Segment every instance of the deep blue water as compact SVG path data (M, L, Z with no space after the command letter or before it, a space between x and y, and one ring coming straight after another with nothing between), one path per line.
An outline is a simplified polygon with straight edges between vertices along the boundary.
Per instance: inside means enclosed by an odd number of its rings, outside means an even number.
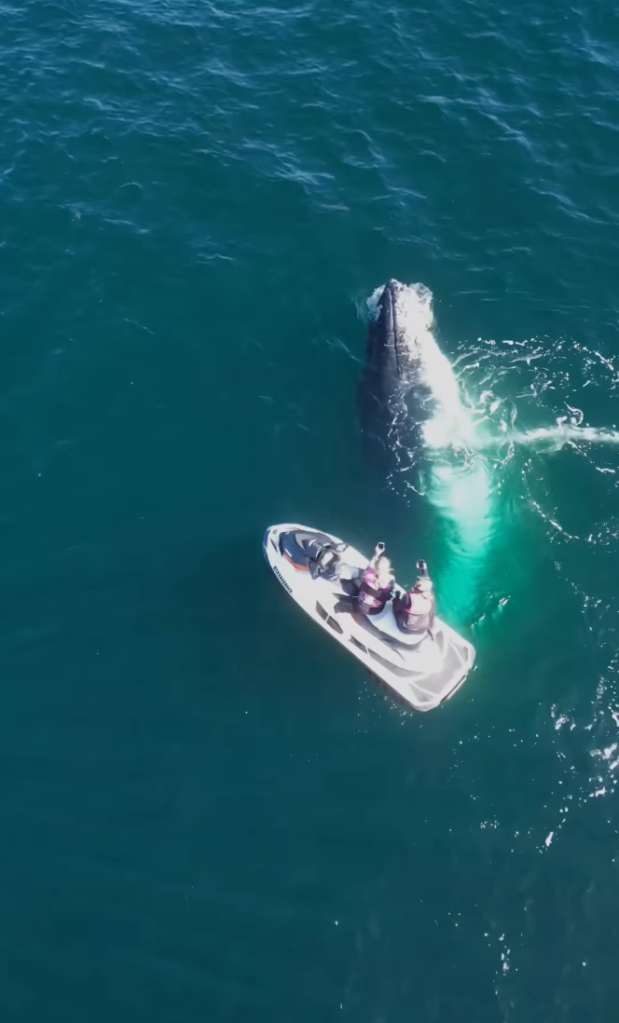
M365 350L364 302L390 276L432 288L439 340L475 404L489 391L501 402L493 425L526 431L550 428L573 407L597 430L618 426L619 17L610 5L462 2L251 5L246 2L100 0L96 6L28 1L0 6L1 123L0 589L0 1014L7 1023L258 1021L385 1023L573 1023L616 1020L619 1011L616 777L619 768L617 447L582 439L555 451L531 442L486 453L494 500L487 549L457 563L447 522L367 478L355 414L355 392ZM445 612L477 645L477 668L455 699L427 717L405 712L294 607L264 566L259 545L265 525L295 519L340 534L368 550L383 538L404 577L425 553L436 570Z

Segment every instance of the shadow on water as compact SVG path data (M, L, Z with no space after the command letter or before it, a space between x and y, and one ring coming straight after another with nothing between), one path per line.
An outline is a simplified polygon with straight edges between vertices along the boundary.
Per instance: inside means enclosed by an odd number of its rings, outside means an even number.
M262 535L257 533L241 537L218 548L182 549L163 568L167 580L149 600L151 617L164 628L182 634L191 663L189 675L195 679L198 689L213 698L218 705L278 701L292 704L306 712L311 705L315 713L325 712L336 700L350 700L349 686L363 683L363 670L355 666L342 650L310 622L281 587L265 562L261 550Z

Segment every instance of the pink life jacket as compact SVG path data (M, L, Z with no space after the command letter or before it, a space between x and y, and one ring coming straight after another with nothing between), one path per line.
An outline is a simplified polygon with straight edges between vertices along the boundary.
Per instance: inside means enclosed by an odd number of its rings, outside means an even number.
M369 614L376 614L383 610L392 594L392 587L379 588L377 574L373 568L369 568L365 570L358 596L359 609L362 613Z
M414 589L407 594L401 606L400 624L408 631L415 633L427 632L432 627L435 611L434 598Z

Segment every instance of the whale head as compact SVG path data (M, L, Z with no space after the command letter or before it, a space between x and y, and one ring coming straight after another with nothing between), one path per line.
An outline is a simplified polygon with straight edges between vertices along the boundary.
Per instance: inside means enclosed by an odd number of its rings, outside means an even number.
M365 367L359 389L359 411L367 448L377 448L384 462L416 461L424 447L441 448L451 445L465 446L472 430L470 418L462 403L454 369L437 344L431 291L422 284L405 285L394 279L376 290L368 301L368 337Z

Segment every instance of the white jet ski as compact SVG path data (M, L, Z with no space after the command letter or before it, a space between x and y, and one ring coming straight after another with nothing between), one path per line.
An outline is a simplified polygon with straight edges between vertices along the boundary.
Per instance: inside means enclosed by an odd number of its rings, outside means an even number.
M332 535L296 524L270 526L264 535L263 550L267 561L282 585L307 614L366 666L370 673L419 711L429 711L450 698L462 684L474 664L474 647L436 616L432 630L415 636L399 629L390 600L382 612L371 617L356 612L356 595L361 577L370 562L363 554ZM396 593L404 594L404 589L396 584Z

